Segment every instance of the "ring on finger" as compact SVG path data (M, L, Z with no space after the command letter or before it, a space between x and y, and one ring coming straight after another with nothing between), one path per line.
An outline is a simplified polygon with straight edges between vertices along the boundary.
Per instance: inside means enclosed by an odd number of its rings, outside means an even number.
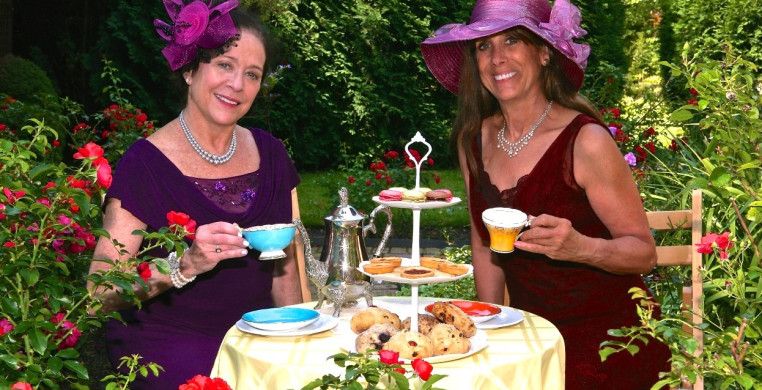
M217 253L221 253L222 250L221 249L219 245L218 244L215 248L215 252Z

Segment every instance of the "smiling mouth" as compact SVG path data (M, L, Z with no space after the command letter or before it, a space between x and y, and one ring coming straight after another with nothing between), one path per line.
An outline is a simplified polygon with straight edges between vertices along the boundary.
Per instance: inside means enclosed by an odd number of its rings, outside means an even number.
M514 76L518 72L513 72L501 74L494 76L495 80L499 81L508 79Z
M217 98L226 103L234 105L238 105L239 103L235 101L231 100L220 95L215 95Z

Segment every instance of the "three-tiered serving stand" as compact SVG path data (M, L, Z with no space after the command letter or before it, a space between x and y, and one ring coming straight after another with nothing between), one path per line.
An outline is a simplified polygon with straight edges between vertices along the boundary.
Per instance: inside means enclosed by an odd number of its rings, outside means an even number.
M439 201L418 203L402 201L381 201L378 196L374 196L372 201L394 208L412 209L412 247L410 262L406 266L420 266L420 215L422 209L430 209L450 207L461 202L460 198L454 196L450 202ZM419 292L418 288L420 284L431 284L455 281L470 275L474 272L469 264L469 271L463 275L440 277L430 277L418 279L407 279L396 275L384 274L365 274L375 279L411 285L411 304L412 308L411 319L411 330L418 330L418 316ZM405 152L415 164L416 173L415 190L420 189L420 171L422 163L426 161L432 150L431 146L418 131L413 138L405 146ZM418 160L410 151L410 145L416 142L422 143L428 147L427 153Z

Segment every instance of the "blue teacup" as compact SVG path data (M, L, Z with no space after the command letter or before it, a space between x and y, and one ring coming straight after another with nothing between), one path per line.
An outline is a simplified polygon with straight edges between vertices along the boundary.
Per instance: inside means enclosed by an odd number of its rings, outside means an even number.
M291 223L284 223L282 224L274 224L257 226L246 228L241 228L243 237L248 241L250 248L260 251L261 253L259 257L260 260L272 260L285 257L286 255L283 249L289 245L293 239L296 228L295 224Z

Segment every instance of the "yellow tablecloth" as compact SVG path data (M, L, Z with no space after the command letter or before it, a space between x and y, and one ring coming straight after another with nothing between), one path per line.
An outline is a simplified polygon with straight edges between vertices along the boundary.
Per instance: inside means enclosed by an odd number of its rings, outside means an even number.
M564 388L565 349L562 337L558 330L548 320L524 311L524 321L518 324L498 329L487 330L488 345L484 350L462 359L434 364L434 373L448 375L436 383L437 387L451 390L486 389L518 390L522 389L555 390ZM339 375L345 371L326 357L342 351L339 347L350 331L348 322L352 315L366 306L363 300L357 307L343 309L338 326L332 330L310 335L290 337L267 337L242 332L234 326L227 332L216 358L211 376L224 378L235 390L274 390L299 389L311 381L327 373ZM391 304L386 305L383 297L374 298L374 304L397 312L403 319L410 316L392 306L400 303L400 297L390 298ZM334 310L329 304L319 312L329 314ZM296 306L312 308L316 303L312 302ZM419 313L422 309L428 298L421 298Z

